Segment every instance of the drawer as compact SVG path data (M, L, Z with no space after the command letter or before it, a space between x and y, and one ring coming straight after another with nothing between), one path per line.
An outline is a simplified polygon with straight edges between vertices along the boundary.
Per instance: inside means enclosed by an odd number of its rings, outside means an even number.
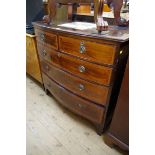
M65 54L60 53L59 56L59 58L60 66L64 69L72 74L73 74L83 79L103 85L105 85L109 86L111 84L112 78L112 70L114 69L107 67L91 63L78 59L77 59L74 57L69 56Z
M60 51L76 56L80 58L91 62L95 62L101 64L113 65L115 63L115 59L116 47L115 45L103 44L90 41L78 39L68 37L60 36L59 37L59 47Z
M53 66L48 64L43 60L41 60L41 65L42 71L48 75L48 76L61 85L74 93L85 98L102 105L106 105L107 102L110 89L109 87L106 87L94 84L81 79L65 72Z
M38 42L40 42L45 45L49 47L49 48L58 49L57 35L50 32L43 31L39 29L35 29L35 31L36 37Z
M112 68L99 65L91 63L78 59L74 57L69 56L69 55L54 51L54 50L42 47L43 48L39 48L39 53L43 53L41 55L43 56L45 60L46 60L50 63L58 67L60 67L64 70L81 78L86 80L100 84L109 86L111 84L112 74Z
M88 119L89 120L93 121L93 122L98 124L102 123L104 116L104 108L96 105L73 94L68 91L62 87L58 85L58 84L51 80L44 74L43 75L43 79L45 87L46 88L50 91L53 96L63 105L72 111Z
M42 58L52 64L58 67L60 67L59 59L58 54L59 53L54 50L46 47L39 43L38 42L37 48L38 46L38 52L40 59Z

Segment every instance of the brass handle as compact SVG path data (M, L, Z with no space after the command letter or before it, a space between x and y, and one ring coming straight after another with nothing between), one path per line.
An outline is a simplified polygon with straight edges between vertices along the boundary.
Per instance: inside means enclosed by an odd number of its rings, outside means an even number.
M86 71L85 67L83 66L79 66L79 71L82 73Z
M44 41L45 37L44 33L40 33L40 37L41 41Z
M80 44L80 48L79 52L82 54L85 53L86 49L84 45L84 42L81 42Z
M120 53L120 55L124 52L121 50Z
M42 52L43 56L46 56L47 54L46 50L43 50Z
M81 54L85 53L86 49L84 46L80 46L80 52Z
M79 90L81 91L85 89L83 88L85 88L83 84L79 84Z

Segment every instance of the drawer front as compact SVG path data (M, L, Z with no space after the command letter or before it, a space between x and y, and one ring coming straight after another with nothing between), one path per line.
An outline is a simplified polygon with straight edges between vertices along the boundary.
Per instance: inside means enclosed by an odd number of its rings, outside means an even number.
M87 60L91 62L95 62L101 64L113 65L115 60L116 46L112 45L98 43L89 41L72 38L61 36L59 36L59 45L60 51L71 54L72 55L77 56L85 60Z
M74 93L85 98L95 102L102 105L106 105L108 97L109 91L110 91L108 87L106 87L94 84L81 79L71 75L53 66L48 64L42 60L41 61L41 65L42 71L48 75L48 76L61 85Z
M59 59L58 52L57 52L54 50L46 47L39 43L38 42L37 48L38 46L38 51L40 59L42 59L42 58L52 64L58 67L60 67Z
M42 43L47 46L54 49L58 49L57 35L56 35L52 33L47 32L37 29L35 29L35 33L36 35L37 41Z
M99 65L87 62L65 54L55 51L51 49L45 48L42 46L43 47L39 48L39 54L44 57L44 59L48 61L50 63L58 67L60 67L64 70L68 72L86 80L100 84L109 86L111 84L112 72L112 68Z
M104 108L96 105L81 98L71 93L51 80L44 74L43 75L43 79L45 86L59 102L69 109L78 114L94 122L99 124L102 123L104 115Z
M100 84L107 85L108 87L111 83L112 72L112 68L102 66L94 64L78 59L75 58L64 54L60 53L59 58L60 66L67 71L83 79Z

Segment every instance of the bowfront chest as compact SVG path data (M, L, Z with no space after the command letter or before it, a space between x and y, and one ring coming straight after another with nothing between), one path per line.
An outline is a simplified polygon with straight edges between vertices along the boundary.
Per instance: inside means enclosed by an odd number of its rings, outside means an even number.
M73 29L65 29L56 27L48 26L40 22L34 23L39 58L45 91L50 93L63 105L70 110L79 115L80 115L89 120L97 127L97 133L99 134L103 133L110 121L115 107L120 86L123 75L126 62L128 55L128 39L124 40L117 39L118 35L114 38L104 38L104 34L101 38L98 34L92 35L86 32L71 30ZM118 31L122 33L127 31ZM119 34L114 33L115 35Z

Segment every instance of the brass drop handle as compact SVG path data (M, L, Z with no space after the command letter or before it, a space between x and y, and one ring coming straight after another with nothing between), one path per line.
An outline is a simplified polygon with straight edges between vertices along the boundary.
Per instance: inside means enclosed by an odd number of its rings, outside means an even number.
M85 67L83 66L79 66L79 71L82 73L86 71Z
M83 84L79 84L79 90L81 91L85 89L84 85Z
M42 52L43 56L46 56L47 54L46 50L43 50Z
M44 41L45 37L44 33L40 33L40 37L41 41Z
M124 52L121 50L120 53L120 55Z
M85 53L86 49L84 43L85 42L81 42L80 44L80 48L79 52L82 54Z

